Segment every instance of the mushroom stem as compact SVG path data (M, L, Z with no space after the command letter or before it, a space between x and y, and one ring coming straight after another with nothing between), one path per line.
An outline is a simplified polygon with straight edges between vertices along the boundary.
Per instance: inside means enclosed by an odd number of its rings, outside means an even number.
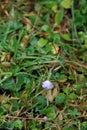
M49 106L49 99L47 97L47 106Z
M47 106L49 106L49 89L47 92Z
M51 95L51 90L47 90L47 106L49 106L50 99L49 101L49 99Z

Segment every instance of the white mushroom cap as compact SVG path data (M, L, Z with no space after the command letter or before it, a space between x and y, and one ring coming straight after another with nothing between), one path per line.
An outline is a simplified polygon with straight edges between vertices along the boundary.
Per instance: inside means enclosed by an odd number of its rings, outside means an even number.
M47 90L49 90L53 88L54 87L52 83L53 82L51 82L48 80L42 82L42 87Z

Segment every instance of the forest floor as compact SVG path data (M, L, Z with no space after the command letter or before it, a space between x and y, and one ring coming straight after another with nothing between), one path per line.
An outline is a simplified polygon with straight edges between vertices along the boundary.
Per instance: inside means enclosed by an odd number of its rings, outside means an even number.
M0 129L11 130L87 130L87 53L86 55L87 49L87 4L86 0L77 1L69 0L64 0L60 1L56 0L11 0L0 0ZM53 87L51 90L44 90L42 83L46 83L43 81L49 81ZM47 83L47 88L49 85Z

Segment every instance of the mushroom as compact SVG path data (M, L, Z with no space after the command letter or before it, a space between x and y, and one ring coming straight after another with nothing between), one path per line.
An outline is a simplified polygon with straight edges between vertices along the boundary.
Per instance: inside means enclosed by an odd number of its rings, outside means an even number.
M52 90L54 86L53 87L53 83L48 80L42 82L42 86L47 92L47 106L49 106L49 95L51 95L51 90Z

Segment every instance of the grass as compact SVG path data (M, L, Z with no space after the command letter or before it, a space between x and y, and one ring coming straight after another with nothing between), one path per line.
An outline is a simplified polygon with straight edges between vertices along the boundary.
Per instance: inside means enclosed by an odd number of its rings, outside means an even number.
M86 16L87 11L85 1L75 4L79 1L73 2L67 2L67 0L60 1L56 0L38 1L30 1L24 0L22 1L18 0L14 0L6 3L4 2L0 2L0 20L0 58L0 129L11 130L48 130L85 130L87 129L87 103L86 99L87 89L87 55L86 57L87 44L86 39L87 35L86 28L87 28L86 23L87 23ZM41 85L44 80L48 80L52 82L54 86L49 96L49 105L47 106L47 96L46 92ZM78 9L80 4L80 10Z

